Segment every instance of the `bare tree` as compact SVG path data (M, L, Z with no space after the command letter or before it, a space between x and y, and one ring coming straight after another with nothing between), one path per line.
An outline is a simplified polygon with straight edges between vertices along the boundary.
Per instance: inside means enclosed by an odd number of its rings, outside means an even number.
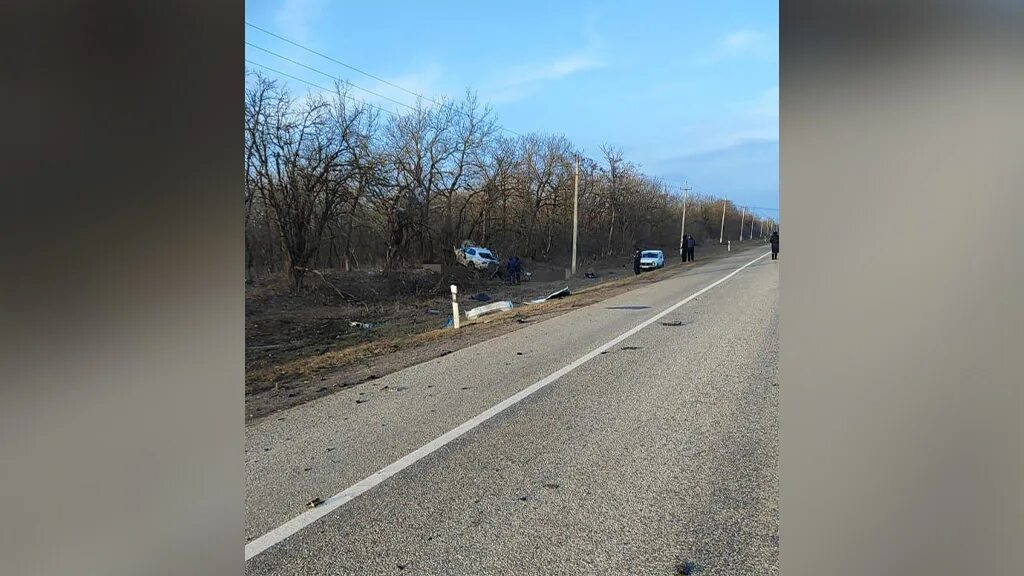
M502 135L491 111L470 91L459 101L443 100L439 105L418 103L412 112L383 119L372 108L348 95L348 87L339 83L332 92L295 97L275 81L250 73L245 89L245 180L246 278L258 271L287 271L295 289L301 288L305 271L317 266L337 266L347 270L358 263L380 266L385 274L397 266L451 259L453 246L465 238L485 243L498 253L561 262L570 254L575 147L566 137L536 134L520 137ZM663 181L647 176L615 146L605 144L598 158L580 158L579 202L580 258L585 261L617 255L637 244L669 247L677 243L681 201ZM722 200L696 193L691 196L687 229L700 239L718 238ZM740 211L729 204L725 227L735 230Z

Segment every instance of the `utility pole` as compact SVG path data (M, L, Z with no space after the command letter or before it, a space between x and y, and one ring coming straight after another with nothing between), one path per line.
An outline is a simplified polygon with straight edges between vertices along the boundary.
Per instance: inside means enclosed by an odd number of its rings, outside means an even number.
M681 258L685 255L686 247L685 232L686 210L688 195L690 188L687 183L687 186L683 188L684 194L681 229L680 254Z
M726 210L727 200L726 198L723 198L723 207L721 224L720 237L720 244L723 243L724 237L724 226Z
M739 240L741 243L742 239L745 213L745 206L744 206L741 212L741 219L739 231Z
M573 236L571 273L575 276L577 268L577 250L578 228L578 198L579 176L579 155L575 154L575 161L574 195L573 216Z

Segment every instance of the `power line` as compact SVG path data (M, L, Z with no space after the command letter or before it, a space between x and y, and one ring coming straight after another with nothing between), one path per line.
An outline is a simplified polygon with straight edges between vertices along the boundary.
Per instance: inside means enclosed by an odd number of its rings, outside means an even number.
M275 69L253 61L246 59L244 61L249 64L254 65L269 71L298 81L327 92L331 90L314 83L306 80L280 71ZM355 101L375 108L392 116L398 116L395 113L379 106L345 94L345 97Z
M415 111L415 108L405 103L360 86L338 77L332 75L298 61L289 58L257 45L246 41L245 44L259 50L291 63L307 69L337 81L345 82L358 89L378 97L389 101L409 109Z
M438 106L443 106L444 104L434 99L403 87L322 53L246 21L246 25L297 47L373 79L422 99L429 101ZM316 72L340 81L340 79L321 71L290 59L253 44L247 41L246 44ZM357 88L399 104L411 110L416 109L406 104L353 84ZM505 127L499 127L499 130L520 137L524 135Z
M325 54L315 50L256 25L248 21L244 21L247 26L313 54L409 94L428 101L441 107L442 103L434 99L403 87ZM246 44L270 54L333 79L341 81L341 79L317 69L291 59L246 41ZM412 106L380 94L371 90L349 83L354 87L412 110L416 110ZM312 84L299 78L256 64L267 69L308 84ZM510 133L521 138L524 135L508 128L500 127L499 130ZM748 207L753 209L778 211L777 208ZM374 106L393 116L397 115L380 107ZM703 191L693 190L700 194L707 194ZM356 99L358 101L368 104L367 102ZM254 63L246 59L247 62Z
M400 86L369 73L305 46L255 25L245 20L246 25L288 43L354 71L420 98L425 99L437 105L441 105L441 103L433 99Z

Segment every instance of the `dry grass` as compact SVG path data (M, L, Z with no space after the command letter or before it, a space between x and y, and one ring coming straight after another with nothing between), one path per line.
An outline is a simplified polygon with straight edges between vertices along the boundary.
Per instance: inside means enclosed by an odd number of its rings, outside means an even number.
M449 337L452 333L451 329L443 328L359 344L343 349L330 351L317 355L295 359L281 364L254 369L246 375L247 388L252 392L271 389L283 382L310 378L372 358L405 350ZM682 269L677 268L659 270L641 275L616 279L578 290L569 296L538 304L534 304L496 313L471 321L462 321L461 330L471 336L486 326L488 334L498 327L516 329L526 321L535 321L540 317L552 317L576 308L592 304L642 285L658 281Z
M385 375L516 330L574 309L594 304L644 285L662 280L695 266L676 262L663 269L636 276L630 273L582 287L578 281L571 295L539 304L520 306L508 311L494 313L472 321L464 320L459 330L437 327L448 314L423 316L423 304L443 310L449 304L445 298L409 304L408 310L394 311L379 329L356 334L327 347L321 339L280 354L267 361L258 358L249 363L246 373L246 420L251 421L331 393L337 390ZM309 306L316 303L287 304L294 313L312 315L317 321L293 326L299 330L285 331L289 324L274 324L271 331L278 344L291 342L293 338L305 338L325 317ZM719 254L707 254L696 266L712 262L727 254L723 251ZM325 308L322 313L337 316L341 312L334 308ZM265 322L257 310L252 321ZM335 334L329 329L323 329L320 336ZM340 323L347 328L347 320Z

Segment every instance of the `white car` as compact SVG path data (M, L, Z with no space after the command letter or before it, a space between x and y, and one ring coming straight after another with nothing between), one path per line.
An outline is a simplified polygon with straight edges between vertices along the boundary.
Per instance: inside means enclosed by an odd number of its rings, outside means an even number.
M490 250L486 248L474 246L466 246L455 251L457 261L462 265L480 270L485 270L492 266L498 266L500 263Z
M640 266L641 270L651 270L663 268L664 264L664 253L660 250L646 250L641 252Z

